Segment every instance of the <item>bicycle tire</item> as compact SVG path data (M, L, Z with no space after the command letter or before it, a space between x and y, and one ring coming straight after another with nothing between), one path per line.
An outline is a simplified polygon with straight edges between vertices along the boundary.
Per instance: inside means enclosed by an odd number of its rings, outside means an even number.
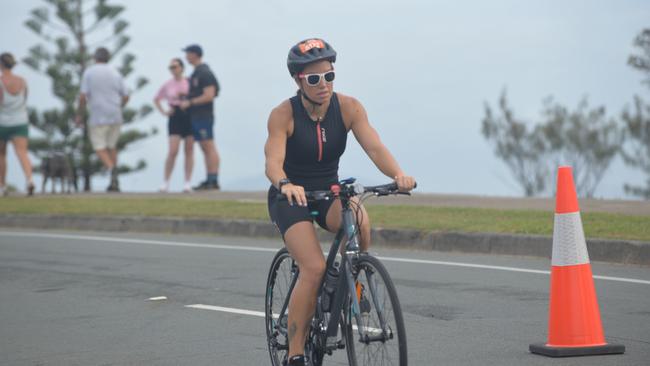
M406 332L400 304L395 287L386 268L377 258L364 254L359 256L354 266L355 280L366 287L364 293L371 307L367 317L362 319L365 336L377 336L382 335L381 324L375 304L375 301L383 307L382 311L386 320L387 326L392 337L383 341L368 342L368 338L364 340L353 326L357 322L352 314L351 303L346 308L345 318L346 320L345 341L349 365L354 366L365 366L392 365L407 366L408 362ZM374 296L370 291L367 281L379 280L384 284L375 283L376 289ZM371 277L367 276L371 272Z
M267 279L265 302L265 323L267 338L267 345L269 349L269 354L273 366L283 366L283 361L286 359L288 351L288 342L285 323L284 330L281 323L283 319L275 319L274 313L279 313L286 298L289 294L288 293L292 278L291 270L293 265L292 259L285 247L278 251L274 257L270 267Z

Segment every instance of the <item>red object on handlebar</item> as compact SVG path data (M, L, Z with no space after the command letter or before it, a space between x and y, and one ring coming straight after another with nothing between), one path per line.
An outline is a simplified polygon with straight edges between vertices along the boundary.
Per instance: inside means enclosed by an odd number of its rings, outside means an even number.
M340 193L340 186L338 184L334 184L332 185L331 185L330 189L336 198L337 197L338 197Z

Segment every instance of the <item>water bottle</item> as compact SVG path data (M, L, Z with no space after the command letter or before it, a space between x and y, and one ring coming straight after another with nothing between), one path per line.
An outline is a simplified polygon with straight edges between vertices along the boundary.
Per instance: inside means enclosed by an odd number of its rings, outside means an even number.
M338 280L339 274L339 261L334 261L333 266L327 269L325 277L324 290L321 299L321 305L324 312L329 312L334 299L334 294Z

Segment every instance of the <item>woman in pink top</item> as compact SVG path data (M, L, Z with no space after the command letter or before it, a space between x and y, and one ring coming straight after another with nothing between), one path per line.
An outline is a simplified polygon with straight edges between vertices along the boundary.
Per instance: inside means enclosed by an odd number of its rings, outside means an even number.
M191 186L190 182L193 168L193 145L194 141L189 113L179 107L180 103L186 96L189 90L189 81L183 76L184 66L182 60L178 58L171 59L169 69L174 77L168 81L161 87L154 100L155 105L160 112L168 117L169 151L165 164L164 182L160 189L161 192L167 192L169 188L169 182L181 141L184 140L185 163L185 182L183 188L183 192L191 192ZM168 109L165 109L161 104L163 100L167 100Z

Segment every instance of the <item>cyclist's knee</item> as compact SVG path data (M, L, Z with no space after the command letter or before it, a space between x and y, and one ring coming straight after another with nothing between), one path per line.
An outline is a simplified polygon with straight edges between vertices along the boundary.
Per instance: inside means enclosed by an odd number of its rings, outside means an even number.
M364 215L361 224L362 229L369 229L371 225L370 219L368 215L365 211L365 208L363 214Z
M307 282L314 284L314 288L316 288L320 282L325 271L325 261L321 258L317 259L313 259L307 262L300 265L300 277Z
M361 206L361 210L358 212L354 211L355 218L356 220L361 222L361 226L360 224L362 230L369 230L370 226L370 219L368 214L364 206Z

